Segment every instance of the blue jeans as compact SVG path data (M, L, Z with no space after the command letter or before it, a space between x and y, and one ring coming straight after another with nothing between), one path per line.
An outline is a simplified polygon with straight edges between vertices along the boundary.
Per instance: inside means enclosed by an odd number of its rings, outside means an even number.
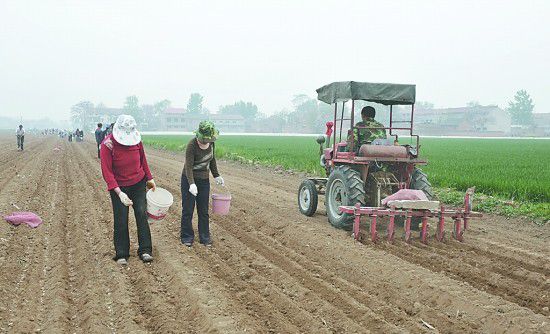
M209 200L210 186L209 179L195 179L195 183L199 192L195 198L189 191L189 187L190 185L186 176L182 174L181 182L182 204L182 212L180 237L182 243L193 243L194 239L194 233L192 225L193 212L196 204L197 208L199 240L201 244L207 244L211 243L209 228Z

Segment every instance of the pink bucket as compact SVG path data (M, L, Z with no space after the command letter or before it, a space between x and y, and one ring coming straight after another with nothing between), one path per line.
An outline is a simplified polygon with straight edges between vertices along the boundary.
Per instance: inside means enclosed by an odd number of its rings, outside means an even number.
M227 215L229 212L231 200L231 195L229 194L217 194L213 193L211 196L212 200L212 212L215 214L223 215Z

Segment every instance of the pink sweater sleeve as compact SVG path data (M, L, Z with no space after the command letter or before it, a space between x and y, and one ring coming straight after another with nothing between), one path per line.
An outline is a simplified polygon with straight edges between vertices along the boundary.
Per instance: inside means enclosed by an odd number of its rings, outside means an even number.
M146 179L149 180L153 179L153 178L150 171L147 160L145 155L144 148L142 143L140 143L140 150L141 162L143 169L145 173Z
M109 191L114 189L119 186L116 180L113 172L112 163L112 154L111 150L102 143L100 149L101 168L103 177L107 185Z

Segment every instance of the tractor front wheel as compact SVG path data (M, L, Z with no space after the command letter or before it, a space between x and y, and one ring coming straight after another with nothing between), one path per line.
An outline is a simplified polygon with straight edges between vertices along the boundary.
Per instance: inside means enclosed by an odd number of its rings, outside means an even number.
M326 210L329 222L335 227L350 230L353 224L354 215L339 212L338 208L341 206L354 206L357 202L364 206L365 200L365 192L363 183L359 172L348 166L342 165L335 168L328 178L325 199Z
M305 179L300 185L298 193L298 203L299 209L301 213L307 216L313 216L317 209L318 203L318 192L314 182L309 179Z

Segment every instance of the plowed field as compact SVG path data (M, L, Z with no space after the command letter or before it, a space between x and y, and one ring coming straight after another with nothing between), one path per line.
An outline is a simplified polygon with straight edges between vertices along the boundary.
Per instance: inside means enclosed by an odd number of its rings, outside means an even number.
M183 165L183 156L146 148L152 172L158 185L172 191L176 200L166 220L152 225L155 262L144 265L135 255L137 239L134 220L130 220L132 256L127 267L119 267L112 259L112 212L93 142L72 143L53 137L27 137L25 152L17 152L14 138L3 135L0 139L0 214L6 214L20 209L37 212L45 222L39 228L13 227L0 220L0 332L104 333L115 332L202 333L206 332L301 333L372 333L432 332L451 333L508 332L549 333L550 327L550 226L540 226L518 219L489 216L472 222L463 243L452 240L424 245L415 240L409 245L398 239L393 245L354 242L349 233L332 228L327 222L322 202L316 215L310 218L300 215L295 195L302 176L228 162L219 162L219 168L233 196L231 212L228 216L210 216L214 246L210 249L197 245L189 249L179 243L179 220L181 213L180 175ZM436 328L430 330L422 321Z

